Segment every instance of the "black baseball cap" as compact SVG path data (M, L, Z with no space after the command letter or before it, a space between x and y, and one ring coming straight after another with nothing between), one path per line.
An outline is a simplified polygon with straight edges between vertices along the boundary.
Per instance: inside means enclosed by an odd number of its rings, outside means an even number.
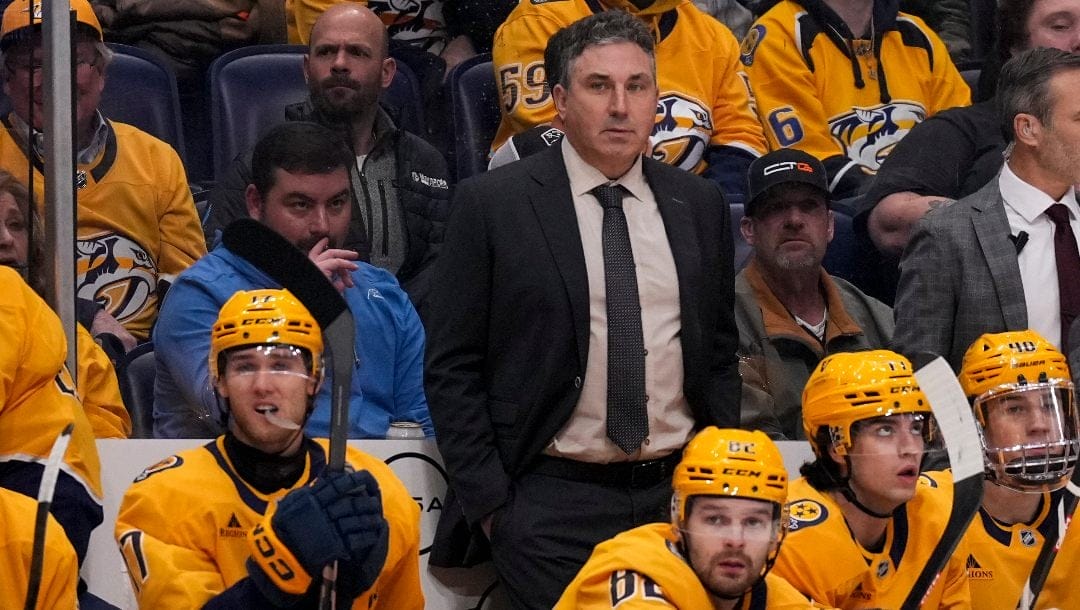
M780 184L791 183L803 183L817 188L824 194L827 204L829 196L828 182L825 169L820 161L808 153L795 149L785 148L767 153L752 162L748 171L748 201L743 214L752 217L768 190Z

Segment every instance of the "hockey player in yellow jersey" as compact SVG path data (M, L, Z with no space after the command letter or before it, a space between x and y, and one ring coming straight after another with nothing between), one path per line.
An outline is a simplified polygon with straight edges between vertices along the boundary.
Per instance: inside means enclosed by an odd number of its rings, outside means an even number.
M702 175L718 183L723 191L741 201L745 193L745 175L750 162L768 150L762 129L750 106L748 89L738 73L738 43L729 29L687 0L549 0L519 3L495 34L492 53L497 85L501 95L502 120L492 146L493 152L513 135L557 118L550 90L558 81L568 86L568 80L545 72L544 52L550 37L575 21L606 10L625 10L645 21L656 37L656 70L659 98L649 154L654 158ZM567 61L561 61L559 70L568 73Z
M45 463L54 442L69 422L75 426L56 482L54 500L49 510L63 528L81 560L85 556L91 532L103 519L100 465L92 429L80 404L64 362L67 352L67 344L59 318L11 267L0 265L0 288L4 292L0 302L0 465L0 486L33 498L37 497Z
M787 475L781 454L774 443L762 432L707 427L696 435L687 446L673 476L672 522L651 524L635 528L598 545L592 555L556 605L556 610L662 608L733 610L737 608L767 610L819 608L780 577L769 573L786 532Z
M126 329L127 347L148 339L160 299L172 279L207 251L183 165L177 153L167 144L134 127L105 118L98 109L112 52L103 43L100 25L88 0L71 0L76 19L72 34L74 48L72 93L76 107L72 137L76 146L76 296L96 304ZM0 167L31 187L34 201L41 209L44 195L44 141L42 135L44 116L44 82L53 75L42 75L41 0L15 0L4 10L0 36L4 65L2 73L4 90L11 102L12 113L0 118ZM87 318L79 320L96 335L100 332Z
M141 609L315 607L323 567L336 559L338 608L422 609L425 601L419 585L419 509L402 484L382 461L353 448L347 450L348 474L323 474L328 448L326 440L309 438L302 432L323 373L321 333L312 316L286 289L239 291L223 307L213 328L209 367L228 420L226 434L201 447L176 454L146 469L124 494L114 531Z
M898 11L898 0L782 0L765 13L749 30L741 46L741 61L750 84L757 112L771 147L794 147L814 155L825 164L834 198L852 197L872 176L897 142L918 122L949 107L969 105L970 92L938 36L918 18Z
M789 533L773 570L815 601L848 610L863 609L899 610L944 531L952 500L952 482L947 473L920 476L920 463L934 434L930 406L913 375L911 362L890 350L833 354L822 361L813 372L803 392L803 426L817 459L802 466L803 477L793 481L789 490ZM967 554L961 545L925 597L922 609L972 607L965 568Z
M1073 471L1080 449L1078 417L1068 363L1060 351L1034 331L1026 330L983 335L966 351L959 379L972 404L985 453L986 475L988 479L978 517L973 520L965 536L968 546L967 566L974 608L1016 608L1025 583L1046 540L1056 543L1058 520L1056 513L1062 491ZM1070 527L1038 601L1038 608L1080 608L1070 584L1075 580L1074 566L1080 547L1080 532Z
M0 608L19 610L25 608L35 531L35 517L37 504L33 499L0 487L0 522L4 528L4 534L0 539L0 597ZM79 578L77 558L74 549L57 522L52 516L48 516L45 532L41 577L37 589L37 603L34 607L40 610L72 610L76 608L76 589Z

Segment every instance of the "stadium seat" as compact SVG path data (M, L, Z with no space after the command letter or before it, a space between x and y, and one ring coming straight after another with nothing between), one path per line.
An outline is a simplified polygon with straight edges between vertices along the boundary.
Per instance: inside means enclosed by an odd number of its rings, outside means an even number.
M451 167L455 169L457 182L487 169L490 144L496 133L500 121L499 94L496 86L490 54L482 54L459 64L451 73L448 80L450 94L454 139L452 151Z
M854 276L858 262L856 254L856 238L853 227L853 219L849 215L834 209L834 236L827 249L822 265L830 274L850 281Z
M154 386L156 375L156 364L153 343L144 343L131 350L117 363L116 370L122 398L132 421L132 429L131 438L153 438L153 420Z
M741 221L744 215L744 205L739 203L728 204L730 209L731 226L734 248L734 270L736 274L743 269L747 265L752 254L752 247L747 243L742 234L740 228Z
M182 160L186 163L186 158L176 78L172 69L167 63L148 51L127 45L108 43L108 47L114 51L114 57L107 70L106 83L99 107L102 113L108 118L135 126L172 145Z
M212 63L208 74L210 94L215 178L220 179L224 171L237 156L253 147L262 132L285 120L285 108L291 104L305 101L309 96L302 66L307 47L302 45L257 45L239 49L223 54ZM424 134L422 103L417 79L410 69L401 62L397 62L397 70L391 85L382 95L382 105L400 128L420 135Z

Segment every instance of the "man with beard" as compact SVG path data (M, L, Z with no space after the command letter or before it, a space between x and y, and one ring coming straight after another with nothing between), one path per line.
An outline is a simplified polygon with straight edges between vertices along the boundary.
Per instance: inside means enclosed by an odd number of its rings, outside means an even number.
M814 367L829 353L882 348L890 341L893 329L891 310L846 281L829 275L821 265L834 228L825 169L820 161L808 153L792 149L779 149L756 160L749 169L749 198L741 226L742 235L754 249L752 260L735 279L735 311L740 337L740 366L743 382L741 425L749 429L760 429L778 439L804 439L801 418L801 392Z
M404 291L388 271L356 260L357 253L342 247L352 213L348 170L356 160L340 135L316 123L294 121L273 128L256 144L252 158L252 181L246 191L247 213L277 232L311 258L344 297L355 319L355 355L359 364L352 378L349 436L355 438L383 438L392 420L420 422L428 435L433 434L423 388L424 331L417 314ZM155 437L206 438L223 432L224 412L212 389L206 356L210 348L210 329L222 305L238 290L279 287L270 278L224 246L220 245L180 276L166 300L154 334L158 369L155 387ZM324 383L315 401L315 409L307 423L307 431L314 436L329 436L331 383Z
M555 610L606 609L633 607L733 610L737 608L759 608L766 610L819 608L780 577L769 573L787 529L787 475L781 453L763 432L707 427L690 441L674 474L671 522L645 525L623 533L599 545L557 604Z
M380 19L367 8L349 2L330 7L318 18L311 32L309 51L303 64L310 91L310 101L285 108L285 119L312 121L344 134L353 154L348 169L352 217L344 247L359 253L359 259L394 273L419 309L428 286L423 272L435 258L443 238L444 223L449 211L450 184L445 160L434 148L415 135L397 129L389 115L378 105L380 91L390 85L395 73L395 61L388 56L388 35ZM238 158L211 199L211 211L205 228L208 244L216 240L216 233L237 218L248 216L244 194L251 181L250 153Z

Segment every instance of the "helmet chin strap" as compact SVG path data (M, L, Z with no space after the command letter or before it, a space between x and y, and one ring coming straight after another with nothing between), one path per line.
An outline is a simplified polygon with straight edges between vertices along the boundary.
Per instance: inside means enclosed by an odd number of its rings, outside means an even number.
M859 501L854 491L850 485L850 480L846 480L844 486L840 490L845 498L863 512L873 517L883 519L892 518L892 512L886 513L882 513L871 509Z

